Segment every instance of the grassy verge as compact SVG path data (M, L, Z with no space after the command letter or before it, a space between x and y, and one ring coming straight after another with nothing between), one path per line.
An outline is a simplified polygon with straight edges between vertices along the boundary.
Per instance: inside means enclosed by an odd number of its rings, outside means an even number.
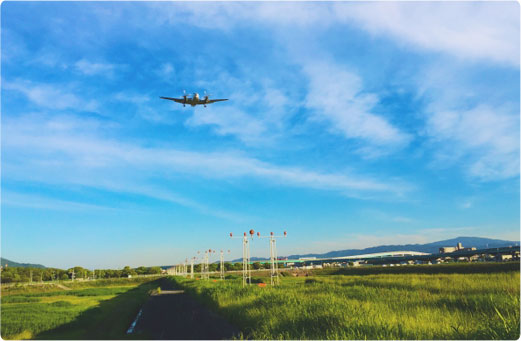
M243 330L245 337L257 339L518 339L520 334L519 313L520 279L519 270L488 273L386 274L310 276L306 277L284 277L279 288L252 286L243 289L240 280L217 281L189 280L176 277L173 281Z
M104 287L100 285L101 281L85 282L80 284L72 285L73 290L64 290L57 287L51 290L47 286L38 291L33 287L28 290L15 290L6 295L3 291L1 318L1 335L3 339L28 339L32 338L51 339L119 339L128 338L125 332L141 306L148 297L149 291L158 286L154 278L148 278L148 282L142 279L138 280L121 282L117 280L105 283ZM95 284L89 288L88 283Z

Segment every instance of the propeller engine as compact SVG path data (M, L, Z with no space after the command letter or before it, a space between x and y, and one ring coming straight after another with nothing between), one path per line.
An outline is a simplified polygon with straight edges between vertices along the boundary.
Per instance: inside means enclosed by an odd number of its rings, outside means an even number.
M183 90L183 106L185 107L187 101L187 97L186 92L187 91Z
M204 92L204 96L203 101L206 103L208 103L209 102L209 98L210 94L207 94L205 90ZM206 104L205 105L204 103L204 107L206 107Z

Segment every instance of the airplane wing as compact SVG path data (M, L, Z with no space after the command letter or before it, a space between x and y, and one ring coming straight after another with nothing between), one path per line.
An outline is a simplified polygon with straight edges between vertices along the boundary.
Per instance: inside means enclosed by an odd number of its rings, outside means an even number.
M221 101L226 101L229 99L211 99L213 100L207 100L209 101L205 103L208 104Z
M160 97L160 98L174 101L178 103L184 103L184 99L171 98L167 97ZM188 100L187 101L188 103Z

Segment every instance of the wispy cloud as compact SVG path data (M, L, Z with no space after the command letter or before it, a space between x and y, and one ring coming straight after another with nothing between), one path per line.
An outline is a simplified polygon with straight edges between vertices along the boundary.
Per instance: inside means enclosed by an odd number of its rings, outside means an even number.
M99 106L98 102L95 100L86 100L72 92L61 90L61 89L69 87L65 86L59 86L48 84L39 84L23 80L5 81L2 88L10 91L16 91L23 94L32 102L42 108L55 109L61 110L68 109L72 109L86 111L97 111Z
M412 45L424 49L443 52L465 59L478 60L485 60L519 66L519 5L514 2L370 2L366 3L334 3L335 11L339 19L357 23L364 29L373 34L393 37L401 43Z
M477 105L469 109L459 109L433 110L428 116L426 124L426 131L438 148L436 165L442 167L455 161L463 161L468 174L473 177L484 180L493 180L509 178L519 175L520 160L519 155L519 114L514 107L506 105L493 108L487 105Z
M152 147L143 147L139 145L113 141L99 136L91 131L85 131L81 128L73 128L69 130L54 129L55 121L63 122L64 118L55 117L51 119L37 119L33 117L25 117L21 119L11 119L4 122L5 169L4 176L19 176L42 181L76 181L83 178L92 179L90 172L111 174L116 178L124 174L123 178L130 176L140 179L172 173L185 174L196 174L205 178L227 178L231 179L252 178L262 179L272 184L335 191L347 195L359 193L384 193L397 195L410 190L409 185L382 181L373 178L337 173L325 173L298 167L280 166L232 152L195 152L172 148ZM84 127L80 120L70 118L72 127ZM24 159L18 159L15 155L25 155ZM55 169L60 169L63 174L56 174Z
M230 102L212 104L205 108L199 107L194 110L192 115L185 121L186 125L193 128L204 126L209 126L217 135L226 136L233 136L249 146L262 146L273 145L282 137L290 137L292 133L288 120L294 115L299 103L289 99L288 89L282 88L280 84L276 84L257 72L258 71L247 69L242 71L245 79L231 75L227 72L220 72L209 80L205 79L206 75L201 75L202 79L198 83L199 87L213 89L227 89L226 98L231 98Z
M176 72L175 68L172 64L167 62L162 64L161 65L155 72L157 75L159 77L165 82L169 84L173 84L177 80L176 76Z
M22 207L47 210L56 210L60 211L63 210L70 211L68 210L81 211L104 210L115 210L115 207L105 206L69 200L62 200L40 195L29 194L7 191L2 191L2 205Z
M118 65L107 63L97 62L93 62L85 59L81 59L74 64L75 70L83 74L88 76L101 75L105 76L110 77L114 76L114 73Z
M110 101L115 102L126 103L131 105L133 110L137 116L149 122L157 124L163 124L170 125L175 123L176 121L170 113L166 112L161 112L155 109L153 105L151 105L152 99L151 95L137 93L133 91L129 91L127 92L119 92L111 95Z
M519 7L515 2L398 2L368 2L364 3L348 2L317 3L309 2L298 3L288 2L228 3L224 2L206 3L202 12L200 3L181 2L169 7L155 4L150 6L154 19L160 22L174 23L185 22L198 27L215 29L228 30L241 23L255 22L270 28L285 29L289 26L324 28L337 24L348 24L376 35L391 37L400 43L426 50L446 53L467 60L485 60L519 67Z
M186 125L190 127L209 125L213 127L216 134L221 135L231 135L235 136L240 140L248 144L255 144L262 143L264 138L270 138L267 136L267 127L265 123L260 120L254 118L247 114L243 111L232 106L225 106L214 107L203 109L195 109L193 115L186 121Z
M306 100L306 106L314 111L315 118L330 122L330 129L343 134L346 138L362 140L372 147L387 148L398 148L408 144L411 139L410 135L399 130L383 117L377 115L372 112L379 99L376 94L364 92L362 81L357 75L333 63L315 62L304 64L304 70L309 78L309 88Z

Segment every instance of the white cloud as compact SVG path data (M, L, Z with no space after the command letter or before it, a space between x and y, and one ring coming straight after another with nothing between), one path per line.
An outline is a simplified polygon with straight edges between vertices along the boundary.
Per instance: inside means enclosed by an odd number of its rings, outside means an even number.
M479 59L519 66L519 4L514 2L370 2L366 3L334 3L335 12L340 20L353 21L369 32L378 35L390 36L397 39L402 43L408 44L424 49L448 53L463 59Z
M462 159L469 175L484 180L492 180L503 179L518 176L520 164L519 152L519 113L512 107L505 105L501 107L493 107L482 104L469 109L435 110L428 114L426 125L426 132L436 146L439 148L437 166Z
M410 141L411 136L395 127L386 119L371 112L379 100L377 94L363 92L362 80L355 74L336 64L322 62L304 63L303 69L309 78L309 87L305 105L314 111L315 118L328 121L332 130L343 134L346 138L361 139L372 147L389 148L395 148L404 146Z
M219 135L233 135L245 143L253 144L262 142L262 138L265 133L267 128L265 124L259 120L232 106L225 106L221 105L218 107L211 107L195 109L192 116L186 121L187 125L192 127L204 125L210 125L215 127L214 131Z
M86 100L71 92L61 90L61 88L68 88L65 86L59 87L49 84L37 84L27 81L18 80L11 82L4 82L3 87L5 89L19 92L25 95L30 101L43 108L63 110L64 109L72 109L84 111L97 111L98 107L97 101L93 100Z
M78 210L82 211L89 210L112 210L117 208L112 207L92 204L74 201L54 199L52 198L39 195L27 194L14 192L8 191L10 192L2 191L2 205L24 207L36 209L53 210Z
M237 25L256 22L272 29L286 30L288 26L311 27L316 30L336 24L343 23L358 27L372 34L391 37L401 43L421 49L446 53L467 60L485 60L519 66L519 4L514 2L483 1L479 2L433 2L390 1L386 2L333 2L329 3L299 2L257 2L253 3L225 2L204 3L200 2L179 2L169 7L159 4L150 4L154 19L160 22L177 23L187 23L203 28L228 30Z
M233 136L249 146L262 146L271 145L283 138L290 137L292 133L288 121L296 111L299 104L287 99L291 96L288 89L281 89L263 75L259 75L255 70L245 68L242 72L244 78L235 77L226 72L218 72L206 81L207 74L203 74L197 84L202 89L222 89L226 94L225 98L229 98L230 102L220 102L209 105L205 108L200 106L191 111L192 115L186 120L185 124L190 127L210 126L213 132L222 136ZM219 98L220 96L213 95L209 98Z
M85 59L81 59L74 64L76 71L88 76L101 75L110 77L114 76L114 72L117 66L113 64L105 63L98 63L89 61Z
M473 206L473 202L470 200L465 200L459 204L459 207L462 209L468 209L472 207Z
M175 83L176 79L176 72L175 68L172 64L167 62L168 63L163 63L155 72L159 78L160 77L164 82L172 84Z
M325 173L298 167L280 166L231 152L195 152L172 148L152 147L143 147L139 145L119 142L99 136L100 132L84 128L90 126L79 120L65 117L45 118L30 116L17 119L5 119L3 128L5 132L3 138L4 156L3 177L48 182L78 183L93 186L109 186L113 181L126 183L131 189L141 185L148 189L148 180L159 177L167 181L173 175L183 175L198 176L208 179L230 179L253 178L280 186L288 186L335 191L347 195L355 195L359 193L374 193L398 195L410 189L406 184L383 182L376 179L342 173Z
M110 96L111 101L131 104L133 107L137 116L149 122L157 124L163 124L170 125L178 122L170 112L160 112L154 109L151 103L152 97L146 94L142 94L134 92L119 92L114 94Z

